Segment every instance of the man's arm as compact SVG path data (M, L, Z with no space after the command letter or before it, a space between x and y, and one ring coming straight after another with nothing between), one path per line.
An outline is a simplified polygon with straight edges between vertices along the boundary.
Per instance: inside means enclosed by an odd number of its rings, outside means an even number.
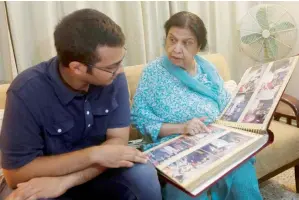
M24 166L17 169L3 169L4 175L8 184L11 188L15 188L18 183L25 182L32 178L39 177L49 177L66 175L71 173L85 169L93 164L93 162L90 155L91 155L92 151L96 151L94 147L89 148L73 152L54 156L44 156L38 157L29 163Z
M93 166L83 170L67 175L63 177L64 181L67 183L67 187L70 188L75 186L80 185L94 178L105 171L108 168L101 166L97 165L93 165ZM126 128L120 128L108 129L107 132L107 140L101 145L126 145L128 144L129 134L129 127L124 127Z
M46 177L34 178L26 182L18 184L17 187L5 200L17 200L42 199L55 198L60 196L64 194L67 190L75 185L79 185L99 174L103 171L101 169L95 166L84 170L71 174L73 175L69 175L58 177Z
M62 176L52 177L48 177L34 178L29 181L18 185L18 189L15 191L15 195L20 198L26 199L34 196L37 198L44 198L48 197L53 198L57 197L61 195L66 191L71 188L85 183L91 180L100 174L104 172L108 168L95 164L83 170L66 175ZM122 128L118 128L108 129L107 134L107 141L100 146L108 145L106 146L113 146L113 148L116 148L115 145L119 145L119 147L128 145L127 144L129 132L129 127ZM59 185L59 187L56 186Z
M88 168L62 177L63 181L65 182L68 189L75 186L80 185L94 178L105 171L107 168L102 166L96 165L94 165ZM118 128L108 129L107 132L107 141L106 141L101 145L126 145L128 144L129 134L129 127L125 127L123 128Z
M91 166L95 162L91 159L91 155L94 151L101 155L101 151L96 147L91 147L86 149L64 154L52 156L42 156L35 159L33 161L22 167L17 169L3 169L4 175L8 184L11 188L15 188L18 183L25 182L33 178L42 177L57 177L66 175L65 179L68 183L69 187L73 187L79 185L88 181L99 175L101 173L107 169L99 165ZM129 126L124 128L116 128L107 130L107 141L101 145L127 145L129 136Z
M106 141L102 144L113 144L124 145L128 145L129 137L130 127L125 127L121 128L116 128L108 129L107 132L107 141Z
M4 174L10 187L15 188L18 183L22 183L34 178L43 177L56 177L61 179L65 182L67 187L70 188L84 183L92 179L102 173L108 168L129 167L133 166L133 162L144 163L148 162L145 155L133 148L126 146L126 140L129 130L128 126L124 128L117 128L108 130L107 141L101 145L74 152L61 155L58 156L42 157L36 159L30 163L16 170L4 170ZM70 169L64 169L60 166L70 166ZM55 168L60 169L60 172L55 171ZM42 169L38 168L42 165ZM107 147L109 148L102 148Z

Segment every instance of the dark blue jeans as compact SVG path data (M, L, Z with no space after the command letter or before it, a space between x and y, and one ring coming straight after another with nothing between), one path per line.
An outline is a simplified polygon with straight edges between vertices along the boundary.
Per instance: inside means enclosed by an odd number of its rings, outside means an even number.
M153 165L149 164L136 164L131 168L109 169L109 170L90 181L86 183L79 186L74 187L69 190L62 196L55 200L85 200L83 199L94 200L92 199L100 200L162 200L161 189L156 170Z

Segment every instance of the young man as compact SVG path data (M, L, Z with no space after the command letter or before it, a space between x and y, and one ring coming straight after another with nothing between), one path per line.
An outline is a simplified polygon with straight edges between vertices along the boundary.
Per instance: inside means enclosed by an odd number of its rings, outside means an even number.
M130 113L128 87L121 63L126 53L124 46L125 38L120 27L104 14L92 9L83 9L66 16L57 26L54 34L55 44L58 56L28 69L19 75L12 83L7 93L7 98L0 142L2 154L2 165L6 181L10 187L16 189L7 199L14 199L29 200L45 198L68 199L123 199L158 200L162 199L157 173L153 166L147 163L147 159L144 154L133 148L127 146L129 135Z

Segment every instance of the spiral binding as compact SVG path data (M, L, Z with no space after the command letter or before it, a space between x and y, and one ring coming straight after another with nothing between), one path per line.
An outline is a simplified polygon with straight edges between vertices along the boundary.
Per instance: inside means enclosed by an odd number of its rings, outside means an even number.
M244 124L237 123L235 122L231 122L219 120L217 120L216 123L217 124L223 125L229 127L234 128L245 131L254 133L259 134L265 133L264 132L264 131L258 128L252 128L251 126L251 128L244 126Z

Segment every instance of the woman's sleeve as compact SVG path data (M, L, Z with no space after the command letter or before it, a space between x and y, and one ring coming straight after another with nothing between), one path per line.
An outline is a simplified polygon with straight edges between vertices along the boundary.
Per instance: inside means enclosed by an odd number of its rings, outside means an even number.
M154 109L151 107L157 102L155 98L155 91L153 91L157 89L157 84L158 84L156 80L157 74L155 74L151 68L146 67L142 73L135 95L133 99L132 112L131 118L132 124L136 126L137 130L144 136L151 139L151 142L156 142L160 131L160 129L163 123L163 119L162 119L156 115Z

